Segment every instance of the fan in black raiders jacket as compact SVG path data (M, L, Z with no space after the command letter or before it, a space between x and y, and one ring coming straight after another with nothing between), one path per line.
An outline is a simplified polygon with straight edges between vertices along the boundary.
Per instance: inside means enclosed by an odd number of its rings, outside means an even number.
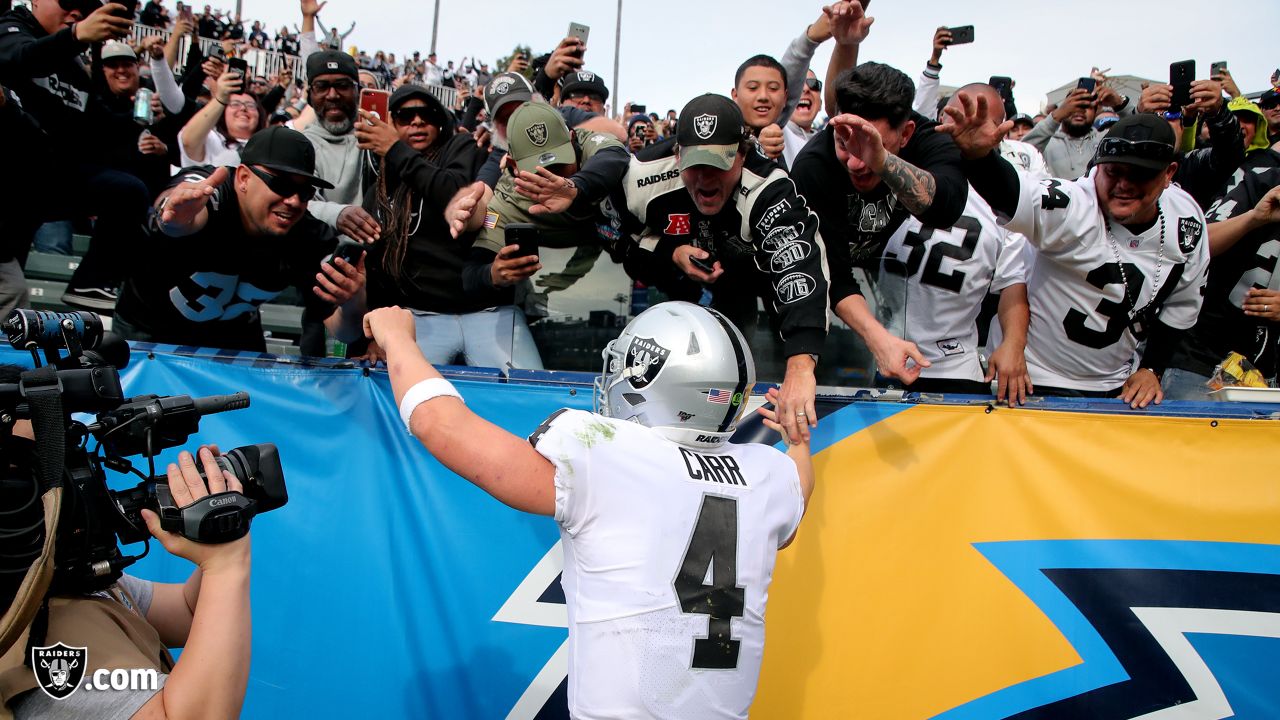
M927 228L952 228L964 212L968 191L959 152L951 138L933 131L938 124L911 110L915 88L905 73L886 65L869 61L840 76L835 91L838 114L797 156L792 172L797 188L820 218L832 269L830 301L838 317L859 334L875 357L880 374L912 383L917 379L920 367L929 364L913 343L888 333L874 316L856 276L874 279L888 240L903 223L913 216Z
M364 259L354 265L337 256L328 261L338 243L335 231L308 213L307 206L317 187L332 187L315 174L315 147L300 133L284 127L273 127L256 133L243 147L240 167L194 167L183 170L157 201L140 261L123 286L113 329L127 339L252 351L266 350L258 308L292 285L305 297L304 321L321 321L342 342L352 342L362 335L362 318L366 311Z
M1242 354L1268 378L1274 378L1279 370L1277 356L1280 339L1280 153L1266 151L1266 158L1271 166L1263 168L1254 160L1254 171L1243 175L1239 183L1207 212L1211 259L1203 307L1195 325L1185 335L1161 381L1168 397L1175 399L1208 399L1206 383L1216 366L1232 351Z
M612 203L623 216L623 228L637 239L623 262L630 275L679 299L697 301L704 287L712 293L712 306L727 315L750 338L757 314L757 298L762 298L782 341L788 364L780 396L779 417L792 442L808 441L809 427L816 425L814 369L828 330L828 272L817 220L784 170L759 152L736 103L721 95L705 94L689 102L681 112L676 144L668 146L670 155L649 160L633 159L623 182L623 195Z

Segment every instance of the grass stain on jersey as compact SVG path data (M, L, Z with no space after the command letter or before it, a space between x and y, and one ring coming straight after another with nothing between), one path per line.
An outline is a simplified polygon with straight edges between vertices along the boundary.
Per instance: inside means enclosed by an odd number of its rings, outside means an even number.
M583 446L589 449L593 447L596 443L602 440L607 441L612 441L616 434L616 430L609 424L597 421L591 421L575 434L575 436Z

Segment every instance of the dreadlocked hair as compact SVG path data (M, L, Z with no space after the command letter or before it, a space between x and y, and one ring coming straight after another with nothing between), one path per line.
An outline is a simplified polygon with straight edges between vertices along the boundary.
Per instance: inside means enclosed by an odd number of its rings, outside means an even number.
M407 183L400 182L393 192L389 193L387 187L387 168L385 156L380 158L378 177L376 185L376 197L379 213L384 220L384 250L381 261L382 267L393 280L399 281L404 268L412 222L412 192ZM437 163L439 147L431 147L423 153L424 159L433 164Z

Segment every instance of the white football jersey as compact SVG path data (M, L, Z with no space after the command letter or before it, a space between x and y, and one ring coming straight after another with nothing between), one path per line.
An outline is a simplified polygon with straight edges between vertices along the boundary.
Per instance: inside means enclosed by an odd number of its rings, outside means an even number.
M1039 179L1048 177L1048 169L1042 154L1035 146L1025 142L1006 138L999 143L998 153L1016 167Z
M1094 183L1094 172L1075 181L1048 179L1038 181L1019 171L1021 195L1016 213L1005 227L1023 234L1036 250L1027 280L1031 318L1025 355L1033 384L1089 391L1111 391L1121 386L1135 369L1136 349L1155 317L1176 330L1190 328L1199 316L1209 259L1206 219L1198 204L1176 185L1165 189L1158 201L1162 219L1136 237L1120 224L1112 223L1110 241Z
M727 444L714 450L694 449L670 441L645 426L576 410L564 410L554 415L530 438L537 450L555 465L556 511L564 548L563 584L569 621L569 711L576 718L746 718L755 692L763 653L765 607L777 551L795 532L804 510L795 462L773 447L756 444Z
M1001 228L987 203L971 187L964 213L951 229L926 228L915 216L902 223L889 240L881 261L878 288L882 304L881 318L891 333L915 343L932 366L921 370L921 377L983 381L983 372L979 357L977 319L985 295L1025 281L1024 239Z

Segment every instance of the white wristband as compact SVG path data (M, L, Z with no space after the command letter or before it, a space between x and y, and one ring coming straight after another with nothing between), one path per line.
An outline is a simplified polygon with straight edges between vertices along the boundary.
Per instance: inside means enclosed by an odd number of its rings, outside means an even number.
M451 396L462 400L461 396L451 383L443 378L430 378L417 383L406 392L400 404L400 414L405 425L407 431L411 432L410 421L413 411L422 403L440 396Z

